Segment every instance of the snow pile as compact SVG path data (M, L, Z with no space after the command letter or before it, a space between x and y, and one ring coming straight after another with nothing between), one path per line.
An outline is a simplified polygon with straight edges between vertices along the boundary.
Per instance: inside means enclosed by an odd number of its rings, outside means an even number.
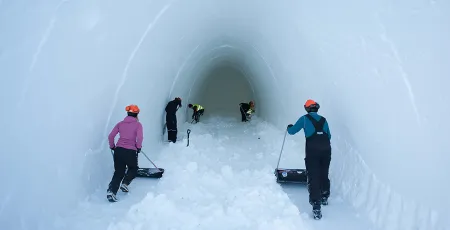
M209 124L199 123L191 127L190 146L186 148L186 140L171 144L162 152L158 161L160 166L167 170L155 189L149 192L143 200L131 208L125 218L109 226L109 230L124 229L273 229L307 229L302 220L301 214L298 209L275 181L273 173L276 164L277 156L270 144L260 140L274 137L271 133L262 130L268 125L223 121L218 123ZM279 143L282 139L278 136ZM310 207L304 207L309 211Z

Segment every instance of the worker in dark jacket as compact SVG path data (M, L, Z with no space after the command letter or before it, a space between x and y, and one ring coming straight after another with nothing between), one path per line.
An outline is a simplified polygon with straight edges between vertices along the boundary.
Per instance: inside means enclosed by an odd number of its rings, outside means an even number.
M313 211L316 214L321 216L320 207L328 204L327 200L330 195L330 181L328 177L329 169L331 158L331 135L327 120L323 116L316 114L321 106L313 100L307 100L304 107L308 114L301 116L294 125L288 125L287 131L290 135L294 135L303 128L306 140L305 157L305 162L308 179L309 203L313 206Z
M240 108L241 118L242 122L247 122L251 117L251 116L255 111L255 106L253 101L248 102L250 103L241 103L239 104Z
M181 98L177 97L175 99L167 103L165 110L166 112L166 122L168 134L168 140L174 143L176 143L177 135L177 122L176 113L178 109L182 106L181 102L182 102Z
M205 110L204 111L204 107L198 104L189 104L188 107L193 109L193 112L192 119L196 121L196 123L199 122L199 117L203 115Z

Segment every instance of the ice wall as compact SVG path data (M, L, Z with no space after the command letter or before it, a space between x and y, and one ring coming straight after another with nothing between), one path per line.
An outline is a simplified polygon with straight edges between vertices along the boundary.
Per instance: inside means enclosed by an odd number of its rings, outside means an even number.
M2 183L9 188L0 190L0 221L5 229L52 229L54 220L97 189L103 189L110 179L112 166L105 138L113 125L124 117L124 106L132 102L142 106L141 120L144 126L144 148L153 149L159 140L165 103L175 97L189 98L202 74L224 61L233 63L244 72L253 89L258 108L258 115L283 128L304 113L302 106L307 97L318 100L322 106L321 112L328 118L333 134L334 155L333 164L334 192L344 194L355 206L366 210L376 224L386 229L422 227L427 230L449 225L449 200L444 197L449 187L447 182L449 156L446 130L450 125L443 120L450 114L449 95L445 90L448 82L450 2L413 0L389 1L245 1L149 1L139 0L131 2L98 0L64 1L40 1L2 0L0 4L0 102L4 111L0 122L2 151L0 155ZM404 216L400 222L387 215L386 210L395 210ZM181 112L179 120L183 120L186 113Z

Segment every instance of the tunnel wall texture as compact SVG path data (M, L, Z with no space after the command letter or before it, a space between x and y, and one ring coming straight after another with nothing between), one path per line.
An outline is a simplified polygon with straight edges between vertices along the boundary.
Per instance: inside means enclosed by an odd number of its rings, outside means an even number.
M258 115L283 129L305 112L302 107L305 99L312 98L322 104L321 113L329 120L333 138L333 159L331 171L334 194L339 194L367 214L376 225L385 229L412 229L420 225L424 229L438 229L449 225L449 199L445 199L449 170L449 144L446 133L450 126L444 119L450 116L449 94L446 90L449 80L449 2L412 0L390 1L245 1L135 1L131 2L98 0L64 1L38 1L2 0L0 4L0 74L2 81L0 87L1 105L4 110L0 123L2 128L0 162L3 181L10 189L1 189L0 221L5 227L51 229L57 217L69 212L80 201L85 199L97 189L104 189L111 176L112 162L106 141L107 134L116 122L124 118L124 105L135 103L141 106L140 119L144 127L144 149L153 149L159 144L163 120L165 103L175 97L189 98L200 75L222 61L231 61L245 73L254 91ZM185 120L186 109L179 114L179 120Z
M234 63L223 63L210 70L208 75L205 76L203 82L196 81L198 85L193 86L196 90L191 97L188 97L188 103L200 104L204 108L205 112L200 120L201 120L213 117L232 117L240 120L241 118L239 103L248 103L249 101L254 99L254 93L247 79L248 77L240 69L233 66ZM192 119L193 111L189 109L188 118L189 123Z

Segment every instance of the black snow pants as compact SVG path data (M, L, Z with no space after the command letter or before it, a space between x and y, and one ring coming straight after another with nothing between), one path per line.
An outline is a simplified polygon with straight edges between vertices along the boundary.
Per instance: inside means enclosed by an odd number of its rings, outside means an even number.
M200 109L202 110L197 110L199 111L195 112L194 111L193 118L196 122L199 122L200 115L201 117L204 113L204 109Z
M242 105L240 107L241 119L242 122L249 120L247 118L247 115L245 111L246 111L249 109L245 110Z
M320 202L322 198L328 198L330 195L330 181L328 176L329 174L329 168L331 160L331 147L329 138L327 133L323 132L323 127L325 123L325 118L322 117L318 122L313 117L308 114L307 116L312 122L315 128L315 133L311 136L306 139L305 158L305 164L307 172L308 185L309 199L311 206Z
M138 154L136 150L122 148L120 147L116 147L114 153L114 166L115 170L111 181L109 185L109 189L108 190L116 194L119 188L121 182L125 184L129 185L136 176L138 169ZM126 167L128 167L128 171L126 173Z
M331 151L325 151L307 150L305 161L308 179L308 183L309 201L312 205L316 202L320 202L322 198L328 198L330 195L330 181L328 176L329 172L329 168L331 160Z
M173 141L171 142L176 143L177 137L177 119L175 114L166 114L166 122L168 134L168 141Z

